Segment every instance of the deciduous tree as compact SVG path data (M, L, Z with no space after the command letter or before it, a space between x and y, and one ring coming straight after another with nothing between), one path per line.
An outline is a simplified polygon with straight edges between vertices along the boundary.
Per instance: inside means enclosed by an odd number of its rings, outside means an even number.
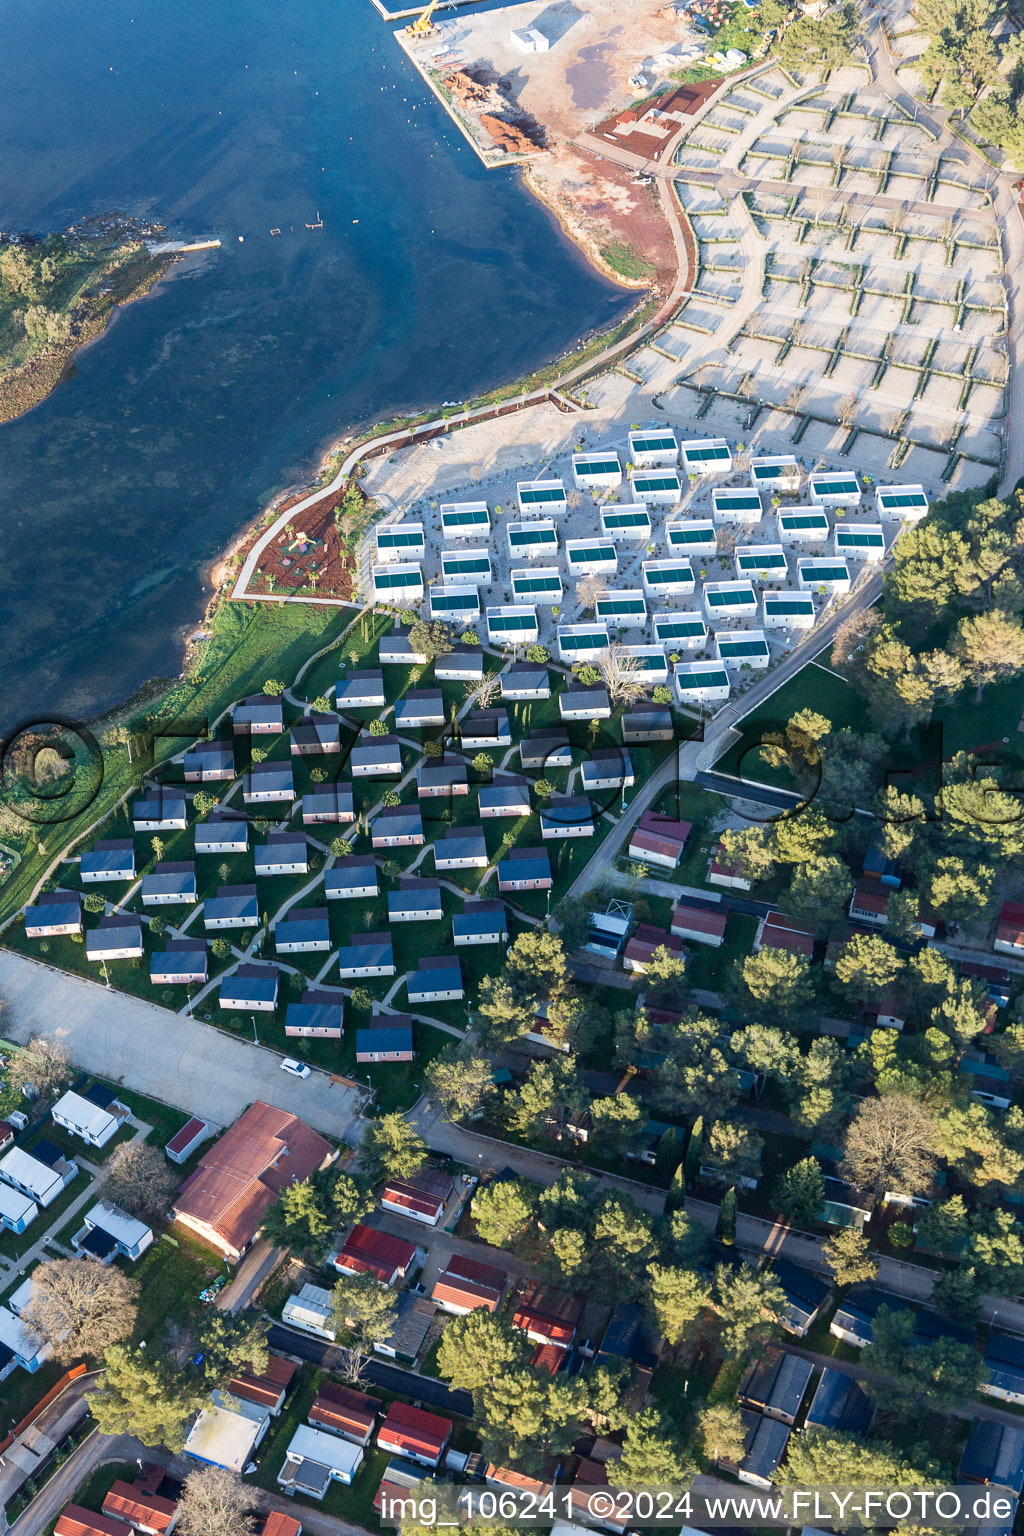
M72 1362L87 1356L100 1356L107 1346L120 1343L130 1337L135 1324L139 1291L138 1283L120 1270L81 1260L57 1258L38 1263L32 1272L31 1298L21 1313L26 1325L47 1340L57 1361Z
M183 1536L247 1536L256 1529L250 1514L255 1504L254 1490L233 1473L225 1469L211 1465L197 1468L186 1475L179 1504L178 1527Z

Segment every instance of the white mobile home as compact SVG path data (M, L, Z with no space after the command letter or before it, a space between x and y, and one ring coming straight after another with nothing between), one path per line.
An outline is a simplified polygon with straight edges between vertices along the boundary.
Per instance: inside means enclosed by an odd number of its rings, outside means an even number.
M679 447L677 439L671 431L660 429L630 431L628 439L629 458L634 465L644 468L673 465L678 461Z
M762 624L765 629L784 629L807 630L814 628L815 610L813 597L808 593L764 592L762 600Z
M704 610L710 620L739 619L756 616L758 604L754 589L750 581L736 581L706 582L703 591Z
M539 626L535 607L527 605L487 607L486 616L489 643L500 645L531 644L539 640Z
M831 526L827 515L824 511L814 510L790 510L780 509L777 518L780 539L784 544L824 542L828 538Z
M631 658L636 662L637 676L649 687L668 684L668 664L663 646L658 645L623 645L621 653L623 657Z
M525 602L539 605L554 606L560 605L563 599L563 590L560 573L557 567L535 567L511 571L512 596L517 603Z
M743 546L736 549L734 557L734 567L737 578L758 579L762 581L776 581L785 580L788 574L787 560L782 544L765 544L758 546Z
M833 541L833 551L836 556L877 562L884 558L885 550L885 539L882 524L840 524L836 526Z
M696 612L680 611L654 617L654 629L656 641L668 652L703 648L707 640L708 630L703 618Z
M634 472L631 476L631 493L635 501L648 505L674 505L680 501L682 494L681 480L677 471L669 469L640 471Z
M507 541L510 560L557 556L559 544L557 531L554 523L549 520L540 520L532 524L510 524L507 528Z
M756 458L751 461L750 479L752 487L756 490L766 490L772 493L791 494L799 490L803 476L802 468L794 455L782 455L780 456Z
M463 623L480 616L479 589L473 585L431 586L429 596L431 618L456 623Z
M422 523L414 522L380 526L376 535L376 556L378 561L382 563L422 561L425 555L425 541Z
M584 539L582 540L567 540L565 549L570 574L578 578L589 575L615 575L618 569L618 557L614 543Z
M811 475L809 479L809 490L812 503L821 506L831 506L854 507L858 505L861 497L861 488L856 476L849 472L819 472Z
M727 524L756 524L762 520L763 508L760 496L755 490L713 490L712 495L712 505L713 519L716 525Z
M441 555L441 567L442 581L447 585L491 585L493 578L489 553L487 549L443 551Z
M618 486L622 479L622 468L617 453L610 451L573 454L572 462L574 479L576 487L581 490L612 489Z
M683 441L680 449L683 468L688 475L730 473L733 466L732 456L727 441L723 438L714 438Z
M671 599L691 596L696 588L692 568L686 559L644 561L641 565L643 589L650 599Z
M824 589L829 595L849 593L851 584L851 579L848 567L843 561L832 558L819 558L803 557L797 561L798 584L802 589L809 590Z
M395 563L390 565L374 565L372 571L375 601L387 604L419 603L425 594L421 565L413 563Z
M517 499L521 514L527 516L532 514L546 516L566 513L568 507L564 484L561 479L543 480L517 483Z
M647 620L647 609L643 591L631 589L619 591L611 591L596 599L594 610L596 620L621 627L626 626L643 626Z
M676 664L673 671L673 686L678 703L685 705L699 704L729 699L731 688L728 671L724 664L719 661L696 661Z
M602 623L583 624L559 625L557 632L557 643L559 658L563 663L570 664L578 660L591 658L609 647L608 627Z
M487 502L468 502L464 503L442 504L440 508L442 535L445 540L483 537L487 538L491 530Z
M881 486L877 487L875 493L876 510L881 517L905 521L916 521L927 513L929 505L928 498L922 486L915 484Z
M665 533L669 555L712 557L717 554L717 540L714 522L705 519L665 523Z
M617 542L632 541L644 542L650 539L652 528L649 512L644 504L623 504L613 508L601 510L601 535Z
M759 670L766 669L770 661L770 652L764 633L760 630L719 631L715 636L715 655L729 667L747 666Z

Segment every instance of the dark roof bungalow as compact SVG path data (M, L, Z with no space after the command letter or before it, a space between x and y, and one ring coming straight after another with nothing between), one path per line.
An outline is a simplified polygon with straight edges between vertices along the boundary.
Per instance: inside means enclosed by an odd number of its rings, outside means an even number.
M370 855L344 855L336 859L334 865L324 872L325 895L328 900L351 899L377 895L379 890L376 865Z
M1003 1401L1024 1405L1024 1338L1000 1332L990 1327L986 1337L983 1357L985 1376L978 1389L982 1392Z
M484 673L484 660L482 647L461 645L445 655L436 657L434 663L434 676L439 681L452 681L475 682L482 681Z
M505 892L528 890L549 890L553 883L549 857L546 848L512 848L505 859L500 861L497 866L499 890Z
M386 932L366 933L363 939L340 948L338 956L339 972L342 978L357 978L379 976L393 976L396 970L390 934Z
M551 692L549 675L546 666L538 664L520 663L509 666L500 676L501 699L513 701L541 700L549 698Z
M281 696L257 694L249 697L234 706L232 713L233 730L235 735L279 735L284 729L283 705Z
M692 829L692 823L673 819L651 812L645 812L631 833L628 848L629 857L639 861L673 869L678 866Z
M284 1030L286 1036L310 1038L332 1038L339 1039L343 1036L344 997L339 993L308 988L298 1001L288 1002Z
M466 903L464 913L453 915L453 939L456 947L498 943L508 939L508 931L505 904L497 900L482 900Z
M352 823L355 819L353 791L351 784L340 783L331 785L315 785L305 791L302 798L302 819L304 826L327 823Z
M331 1380L322 1382L308 1415L309 1422L319 1428L338 1435L352 1443L365 1446L372 1436L382 1405L380 1400Z
M790 1433L790 1425L741 1409L741 1415L746 1430L744 1456L735 1469L740 1481L764 1489L772 1488L777 1470L786 1450Z
M478 809L481 820L505 817L522 817L530 815L531 807L529 784L525 778L514 776L503 776L501 780L491 785L481 785L478 790Z
M670 709L659 706L644 708L636 706L621 717L622 740L624 744L647 744L673 740L675 733Z
M25 931L27 937L47 937L81 932L83 924L81 897L76 893L66 891L40 892L35 905L27 907L25 911Z
M602 685L584 685L574 681L558 696L559 715L563 721L572 720L590 721L592 719L610 718L612 710L607 690Z
M440 689L410 690L394 704L395 730L420 729L437 726L443 726L445 722L445 710L443 696Z
M277 966L248 963L239 965L233 974L222 978L220 982L219 1003L221 1008L244 1011L273 1012L277 1001L279 974Z
M435 870L446 871L474 868L486 868L488 861L485 835L482 827L467 826L446 829L444 837L434 841L433 846Z
M159 788L149 795L134 802L132 809L133 828L137 832L145 831L184 830L187 826L187 812L184 794L179 790Z
M1024 1429L986 1420L974 1419L959 1466L958 1480L1010 1489L1018 1499L1024 1488Z
M399 889L388 893L388 923L432 921L442 921L443 909L440 885L436 880L423 878L407 877L400 880Z
M341 723L336 713L309 713L293 726L290 735L290 752L293 757L308 757L341 754Z
M133 839L97 840L91 851L81 854L80 875L83 885L94 884L106 881L134 879L136 871Z
M797 1266L787 1259L780 1258L773 1261L772 1272L786 1294L787 1310L782 1320L784 1328L798 1337L804 1336L825 1307L831 1292L830 1285L823 1279Z
M229 782L235 778L234 754L232 741L228 739L215 739L206 741L198 741L184 754L182 763L185 782Z
M523 769L536 769L542 772L557 768L568 768L572 766L572 751L567 731L564 725L533 729L528 741L520 742L520 758Z
M284 916L277 920L274 931L276 951L281 954L323 952L331 949L331 938L327 907L308 908L292 907Z
M266 761L253 763L250 771L243 776L243 798L246 804L255 804L285 802L289 803L296 797L291 761Z
M285 830L269 833L266 844L256 847L254 851L255 872L257 876L270 876L282 874L308 874L308 848L304 834Z
M143 935L140 919L132 913L114 913L101 917L98 927L85 931L85 953L88 960L100 961L129 958L141 958L144 952Z
M540 811L541 840L561 840L569 838L594 836L595 822L593 809L589 797L582 795L566 796L551 798Z
M450 796L467 796L469 791L468 771L465 763L458 758L449 761L433 762L426 762L417 771L417 794L419 799L434 798L446 798Z
M194 845L196 854L230 854L248 851L249 822L243 813L216 807L204 821L197 823L194 828Z
M462 721L460 727L461 745L467 749L479 749L507 747L513 743L506 709L479 709L470 711Z
M194 904L198 899L198 893L194 861L162 861L157 863L153 871L142 876L141 897L143 906Z
M155 985L168 985L198 983L205 983L208 977L208 957L204 941L186 938L168 941L163 953L152 954L150 962L150 982Z
M412 1017L408 1014L379 1014L372 1017L370 1027L356 1030L355 1045L356 1062L362 1064L412 1061L415 1056Z
M349 760L349 767L353 778L367 777L374 778L400 778L402 773L401 749L396 735L374 736L368 730L361 733L358 743L353 747Z
M374 849L402 846L422 846L425 840L421 815L417 807L399 805L384 807L375 815L371 823L371 844Z
M737 1398L742 1405L789 1426L794 1426L813 1373L813 1367L809 1361L778 1348L769 1346L750 1366L739 1386Z
M354 670L338 679L335 689L335 701L339 709L376 707L383 708L386 702L386 696L382 671L378 669Z
M465 997L460 962L456 956L434 955L420 957L417 970L407 977L407 991L409 1003L416 1004L439 1001L457 1001Z
M823 1370L805 1419L805 1426L864 1435L868 1433L875 1414L875 1406L858 1380L828 1366Z
M203 909L204 924L207 930L224 929L238 929L257 926L259 922L259 911L257 889L254 884L218 887L215 896L206 898Z
M671 916L671 933L681 939L704 944L718 948L723 944L727 923L727 912L724 908L700 907L682 901L676 903Z

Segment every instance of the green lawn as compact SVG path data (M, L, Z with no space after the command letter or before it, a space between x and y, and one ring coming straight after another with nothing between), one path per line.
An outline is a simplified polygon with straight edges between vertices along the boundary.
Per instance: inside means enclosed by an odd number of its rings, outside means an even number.
M70 1184L52 1204L41 1211L25 1232L16 1235L4 1228L0 1237L0 1254L8 1258L18 1258L38 1241L59 1219L71 1204L94 1182L91 1174L81 1168Z
M690 946L691 961L687 979L692 987L720 992L724 992L736 962L741 961L750 953L757 927L757 918L731 911L727 919L724 944L719 948L695 943Z
M134 1336L136 1342L145 1339L149 1345L156 1345L163 1325L171 1319L183 1324L193 1315L203 1311L200 1294L217 1274L225 1272L216 1254L202 1247L181 1230L176 1228L166 1237L158 1236L152 1245L131 1268L132 1277L140 1283L139 1307Z
M794 788L789 770L771 768L762 761L755 745L766 735L782 731L790 718L800 710L811 709L829 719L835 729L849 728L865 733L871 728L866 701L856 689L822 665L811 661L741 723L741 737L714 765L719 771L761 781L772 786L789 789Z

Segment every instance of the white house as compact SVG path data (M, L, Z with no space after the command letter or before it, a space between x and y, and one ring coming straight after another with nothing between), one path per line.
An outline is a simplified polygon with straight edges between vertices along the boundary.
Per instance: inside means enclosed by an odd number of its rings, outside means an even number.
M490 532L490 522L487 502L465 502L461 503L442 504L440 508L442 536L445 540L482 537L488 538Z
M563 599L563 589L559 569L551 566L512 569L511 576L512 596L518 604L523 602L546 606L556 606L561 604Z
M622 646L621 653L624 658L631 658L636 664L637 675L649 687L664 685L668 683L668 664L663 646L659 645L634 644Z
M683 468L688 475L728 473L732 470L733 464L732 457L727 441L723 438L683 440L680 450Z
M667 560L648 560L643 562L641 567L643 588L649 598L667 600L691 596L695 589L695 581L692 568L688 560L676 558Z
M783 544L808 543L821 543L828 539L831 525L828 516L824 511L809 509L784 509L780 508L777 515L777 522L780 538Z
M797 563L798 584L802 589L811 590L823 589L830 594L845 594L849 592L851 584L850 572L845 562L831 558L801 557Z
M718 661L677 662L673 671L673 685L677 701L681 704L689 705L728 699L731 689L728 671L724 664Z
M100 1200L83 1216L83 1225L72 1237L72 1246L79 1254L97 1259L106 1266L119 1256L134 1261L153 1244L154 1234L148 1225L127 1213L108 1200Z
M521 515L528 516L532 514L542 516L564 514L568 508L564 484L561 479L542 480L517 483L516 492Z
M781 544L765 544L757 546L743 546L736 549L734 556L734 567L737 578L758 579L762 581L778 581L787 579L788 569L786 554Z
M487 549L441 551L441 562L442 579L445 585L466 586L489 586L493 579L490 557Z
M602 452L575 453L572 459L573 473L576 487L581 490L614 489L622 482L622 469L618 454L609 450Z
M595 620L620 627L644 626L647 620L647 607L643 592L637 588L627 590L611 591L597 598L594 606Z
M399 562L389 565L373 565L372 576L375 601L386 604L419 603L425 594L421 565L414 563Z
M51 1108L51 1116L54 1122L92 1146L103 1147L113 1138L130 1117L130 1111L118 1101L112 1091L100 1088L97 1092L91 1090L84 1096L68 1089Z
M644 504L622 504L611 508L604 508L601 513L601 534L617 542L633 541L644 542L650 539L652 530L650 515Z
M770 493L791 494L799 490L803 477L801 466L794 455L781 455L751 459L750 484L756 490L766 490Z
M0 1223L8 1230L17 1234L24 1232L38 1214L39 1208L34 1199L7 1183L0 1182Z
M747 666L759 670L766 669L770 661L770 652L763 631L759 630L722 631L715 634L715 655L729 667Z
M333 1305L330 1291L307 1282L298 1293L289 1297L282 1310L282 1321L288 1325L332 1341L337 1337L332 1324Z
M506 531L509 556L512 560L558 557L559 539L557 529L553 521L543 518L531 524L509 524Z
M58 1157L53 1165L15 1145L0 1160L0 1180L14 1187L44 1209L54 1202L77 1174L79 1165Z
M884 558L885 550L885 536L881 523L846 523L836 525L833 540L833 554L840 558L850 558L878 562Z
M708 633L707 625L699 614L687 610L654 616L654 629L656 641L668 651L700 649L705 645Z
M211 1404L202 1410L186 1437L182 1453L194 1461L220 1467L241 1476L252 1461L253 1454L264 1438L271 1421L270 1411L257 1404L218 1390L213 1394Z
M677 463L679 454L679 445L674 433L665 429L633 430L628 435L629 458L634 465L643 468L673 465Z
M9 1351L8 1369L0 1363L0 1380L17 1365L30 1374L35 1374L51 1356L51 1347L41 1336L30 1329L8 1307L0 1307L0 1355Z
M705 519L694 519L665 524L665 534L669 554L673 556L688 556L711 557L717 554L717 537L713 521Z
M712 506L713 520L716 525L733 524L749 525L759 523L763 515L763 508L760 495L755 490L717 489L712 492Z
M674 505L680 501L682 493L682 486L679 474L675 469L653 470L633 471L630 479L631 491L634 501L649 505Z
M536 608L531 605L512 605L486 608L486 617L489 643L498 645L533 644L539 639L539 626Z
M705 583L703 591L703 601L706 614L710 621L756 617L758 605L757 596L750 581L721 581Z
M479 617L480 611L479 589L474 585L431 586L429 593L430 614L432 618L453 623L463 623Z
M565 547L566 556L570 574L578 578L587 575L615 575L618 569L618 556L614 542L589 539L567 540Z
M815 607L813 598L809 593L765 592L762 597L762 625L764 629L782 629L809 630L815 626Z
M306 1424L300 1424L296 1428L285 1454L285 1461L275 1480L287 1497L298 1495L322 1501L333 1481L350 1486L363 1461L363 1448L342 1438Z
M557 631L557 644L559 659L564 663L571 664L575 661L591 657L607 649L609 645L608 627L602 623L580 623L582 624L559 625Z
M901 521L915 521L926 515L929 505L928 497L920 484L877 486L875 493L875 503L878 514L883 518L895 519Z
M844 472L820 472L812 474L809 478L809 490L812 503L821 506L831 506L854 507L858 505L861 497L861 488L855 473Z
M382 563L409 561L418 562L425 558L425 542L423 524L416 522L385 525L378 529L375 542L377 560Z

